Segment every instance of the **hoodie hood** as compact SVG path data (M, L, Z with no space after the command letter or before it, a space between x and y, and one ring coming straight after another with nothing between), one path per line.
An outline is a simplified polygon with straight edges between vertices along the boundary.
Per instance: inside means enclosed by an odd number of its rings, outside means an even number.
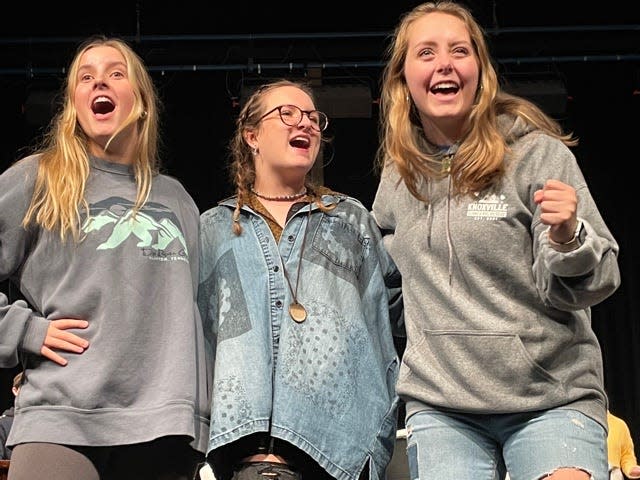
M528 134L536 130L535 126L527 124L522 118L507 114L500 114L497 120L498 129L505 139L508 146L512 146L518 140Z

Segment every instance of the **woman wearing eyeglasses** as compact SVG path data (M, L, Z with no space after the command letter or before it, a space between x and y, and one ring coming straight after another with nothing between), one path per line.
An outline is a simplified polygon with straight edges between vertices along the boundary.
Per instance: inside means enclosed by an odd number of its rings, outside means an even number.
M230 142L231 178L237 193L201 215L201 266L199 306L214 346L214 378L208 460L218 480L237 479L383 479L395 441L398 399L394 390L399 365L390 325L390 306L396 290L390 290L396 269L381 242L381 236L367 209L358 200L312 183L308 175L318 155L329 119L315 107L312 93L305 85L283 80L261 87L247 100L237 120L237 130Z

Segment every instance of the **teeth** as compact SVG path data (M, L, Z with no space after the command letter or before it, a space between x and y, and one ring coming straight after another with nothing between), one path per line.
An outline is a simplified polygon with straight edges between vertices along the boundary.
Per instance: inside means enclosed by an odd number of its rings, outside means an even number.
M457 86L455 83L451 82L447 82L445 83L441 83L433 87L435 89L442 89L453 88L457 88Z
M104 97L98 97L94 100L94 104L99 103L105 102L108 103L112 103L110 99L107 97L102 96Z

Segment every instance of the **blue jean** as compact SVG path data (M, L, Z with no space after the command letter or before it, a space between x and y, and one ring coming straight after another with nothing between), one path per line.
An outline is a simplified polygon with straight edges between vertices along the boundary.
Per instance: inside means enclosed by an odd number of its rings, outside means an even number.
M577 411L565 409L554 409L548 411L511 414L481 415L446 412L431 410L418 412L407 419L407 453L411 480L458 480L463 479L486 480L502 480L508 470L510 480L536 480L545 478L559 468L578 468L591 474L593 480L608 480L608 468L606 448L606 431L599 423Z

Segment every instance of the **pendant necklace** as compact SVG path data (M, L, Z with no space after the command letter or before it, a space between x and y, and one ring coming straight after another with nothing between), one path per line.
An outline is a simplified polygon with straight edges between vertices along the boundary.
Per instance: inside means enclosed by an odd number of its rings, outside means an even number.
M289 306L289 313L292 319L298 323L301 323L305 321L307 317L307 312L304 306L298 301L297 296L299 282L301 271L302 259L307 233L308 226L310 222L311 208L311 203L308 203L309 208L307 216L307 222L304 229L302 244L301 244L299 260L296 277L296 285L295 290L293 289L283 261L283 272L292 296L292 302Z
M453 158L458 149L458 145L455 143L449 146L442 146L440 156L441 154L441 172L448 175L451 173L451 169Z
M433 152L431 158L440 163L440 170L441 174L450 175L453 159L459 147L458 142L448 145L442 145L436 144L426 139L427 142Z

